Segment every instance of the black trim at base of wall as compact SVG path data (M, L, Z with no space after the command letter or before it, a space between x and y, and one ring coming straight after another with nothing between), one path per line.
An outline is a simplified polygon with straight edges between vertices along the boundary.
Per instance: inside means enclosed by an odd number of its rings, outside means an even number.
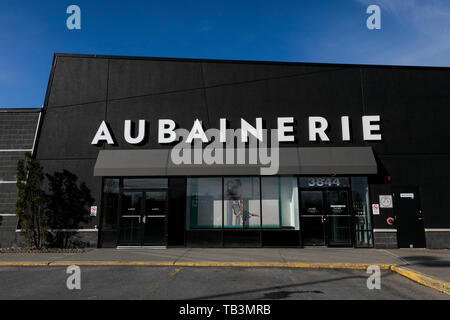
M300 231L292 230L209 230L204 230L199 229L195 230L186 230L186 247L213 247L218 248L237 247L241 248L250 247L254 248L265 247L302 247L301 235Z

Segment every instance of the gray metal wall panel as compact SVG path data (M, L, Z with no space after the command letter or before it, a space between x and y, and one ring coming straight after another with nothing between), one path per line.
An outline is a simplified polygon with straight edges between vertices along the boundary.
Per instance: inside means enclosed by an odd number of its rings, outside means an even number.
M176 164L171 161L169 149L155 149L153 150L101 150L96 162L94 172L94 176L203 176L226 175L261 175L260 169L266 166L261 164L217 164L210 165L204 164ZM302 174L373 174L377 172L377 167L373 153L370 147L349 147L345 148L279 148L279 174L289 174L293 175ZM248 150L247 152L247 163L248 163Z
M94 167L94 176L167 176L167 163L169 155L169 150L159 149L161 150L101 150Z

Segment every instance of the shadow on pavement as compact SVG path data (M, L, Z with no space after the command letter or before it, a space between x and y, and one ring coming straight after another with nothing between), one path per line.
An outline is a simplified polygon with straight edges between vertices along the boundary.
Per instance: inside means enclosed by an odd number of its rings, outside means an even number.
M311 293L322 294L323 292L316 290L307 290L303 291L299 290L295 291L276 291L274 290L280 290L302 286L313 285L345 280L354 279L362 279L366 280L367 276L359 275L357 276L351 276L341 277L324 280L293 284L281 286L275 286L262 288L251 290L245 290L220 294L205 296L191 298L189 299L196 300L204 300L209 299L224 298L236 295L244 294L257 293L261 293L272 290L276 292L264 293L264 297L256 298L256 300L267 299L282 299L286 297L290 294L301 293ZM392 274L388 273L382 277L392 276Z
M450 267L450 260L445 260L439 257L433 256L420 256L414 255L416 256L402 256L401 258L406 261L408 262L409 266L415 265L419 266L436 267Z
M311 293L318 294L324 294L324 292L317 290L309 290L311 291L305 290L299 290L295 291L277 291L266 293L265 293L263 297L255 299L258 300L264 300L268 299L273 300L284 299L289 297L295 294Z

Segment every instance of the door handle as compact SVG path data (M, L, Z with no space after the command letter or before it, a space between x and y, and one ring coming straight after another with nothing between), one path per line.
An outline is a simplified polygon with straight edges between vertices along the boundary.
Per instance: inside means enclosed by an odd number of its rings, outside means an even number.
M143 216L143 222L145 225L146 221L146 216Z

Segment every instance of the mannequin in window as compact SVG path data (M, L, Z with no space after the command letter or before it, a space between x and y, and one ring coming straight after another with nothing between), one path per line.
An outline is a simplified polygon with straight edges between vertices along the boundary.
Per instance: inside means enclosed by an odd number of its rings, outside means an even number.
M251 217L259 217L259 215L255 213L251 213L247 210L244 209L243 205L243 200L233 200L232 209L233 213L236 218L236 225L240 225L242 224L244 228L248 228L249 226L249 221Z
M255 216L256 217L260 215L254 213L250 213L248 210L244 209L244 202L242 199L241 190L242 182L238 179L234 180L228 181L227 186L227 192L229 199L232 199L231 208L232 213L234 218L233 226L241 226L241 225L245 228L249 228L249 221L251 217Z

